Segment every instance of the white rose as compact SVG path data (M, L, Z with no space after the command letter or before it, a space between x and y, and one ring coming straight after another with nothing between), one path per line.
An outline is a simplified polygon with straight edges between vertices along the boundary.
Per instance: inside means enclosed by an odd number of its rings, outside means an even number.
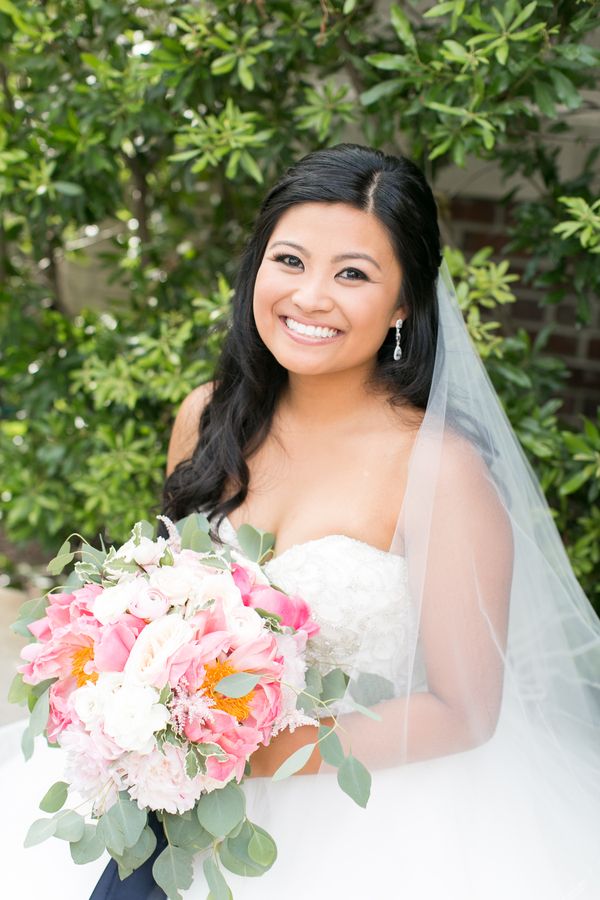
M224 570L216 574L211 574L204 577L198 587L196 599L200 606L205 607L212 600L221 600L225 606L234 604L243 605L243 602L240 591L236 585L230 572Z
M198 574L183 567L164 566L155 570L150 577L150 586L158 591L174 605L183 605L189 599L195 596L199 589L199 581Z
M116 621L125 613L140 591L147 591L147 580L142 576L120 582L116 585L106 588L95 599L92 607L95 618L102 624L106 624Z
M123 559L127 562L135 561L139 565L143 567L158 565L167 545L166 539L160 537L153 541L146 537L142 536L137 544L132 537L120 547L116 554L117 557Z
M104 718L104 730L123 750L136 751L143 754L151 752L155 745L154 733L164 728L170 716L169 710L159 702L159 692L150 686L134 683L126 680L114 695L111 703L106 706Z
M129 610L133 615L146 620L154 620L166 614L170 605L168 599L164 597L161 593L152 588L146 583L145 587L141 588L129 605Z
M265 627L264 619L253 609L244 606L242 601L238 598L235 603L225 599L223 606L227 628L231 632L234 637L234 643L236 647L255 639L264 633Z
M169 662L178 649L193 639L193 628L177 614L170 614L150 622L137 637L124 668L127 678L139 684L163 686L167 683L169 674Z
M106 706L111 704L115 691L121 686L123 679L123 674L119 672L102 672L95 683L89 681L74 691L71 696L71 701L78 716L89 729L103 720Z

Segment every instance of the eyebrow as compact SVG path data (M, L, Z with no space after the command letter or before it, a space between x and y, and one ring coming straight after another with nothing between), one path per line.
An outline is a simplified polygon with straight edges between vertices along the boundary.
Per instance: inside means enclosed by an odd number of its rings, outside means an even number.
M359 252L347 252L349 253L339 254L331 258L333 262L339 262L348 259L363 259L368 261L375 265L378 270L382 271L381 267L373 257L365 253ZM277 241L270 245L269 250L276 246L284 244L299 250L310 257L310 253L307 249L296 243L291 241Z

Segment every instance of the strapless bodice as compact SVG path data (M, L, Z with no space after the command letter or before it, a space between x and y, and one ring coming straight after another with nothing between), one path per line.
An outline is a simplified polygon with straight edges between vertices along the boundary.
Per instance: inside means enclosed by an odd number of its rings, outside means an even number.
M324 673L338 666L349 674L357 670L379 675L393 682L397 695L405 693L408 677L411 691L425 689L424 670L418 645L414 668L411 672L411 662L418 639L418 630L415 611L409 592L406 558L383 550L339 533L294 545L265 564L264 569L271 581L288 593L301 595L309 604L321 630L309 643L308 662ZM224 542L241 552L236 533L229 519L224 518L218 533Z

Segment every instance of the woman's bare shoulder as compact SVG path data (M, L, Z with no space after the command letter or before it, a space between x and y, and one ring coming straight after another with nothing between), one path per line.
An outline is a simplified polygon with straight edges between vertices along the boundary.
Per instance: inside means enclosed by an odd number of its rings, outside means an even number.
M168 447L166 473L168 477L176 466L182 461L191 457L199 437L199 423L202 412L212 395L214 383L212 381L200 385L189 393L182 402L176 415Z

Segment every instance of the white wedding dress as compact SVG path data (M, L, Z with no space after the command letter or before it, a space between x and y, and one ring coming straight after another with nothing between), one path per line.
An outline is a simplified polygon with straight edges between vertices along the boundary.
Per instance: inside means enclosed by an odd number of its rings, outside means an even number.
M278 845L278 860L261 878L242 878L226 872L235 900L366 900L390 898L410 900L598 900L600 896L600 811L586 800L563 760L560 766L550 750L537 748L534 766L505 727L499 727L492 739L474 750L373 773L371 796L366 810L359 807L338 787L335 773L293 777L276 784L267 779L249 779L245 784L248 816L270 832ZM273 582L306 598L321 626L312 659L325 671L352 658L358 640L372 642L372 659L390 660L388 642L403 634L408 642L412 626L405 559L343 535L331 535L291 547L265 566ZM88 900L108 856L81 868L71 863L67 843L53 839L25 851L21 844L30 821L42 815L36 806L50 784L61 777L61 753L38 740L33 760L24 764L18 747L21 723L0 730L3 761L0 771L2 795L2 881L5 894L29 900L41 896L63 900ZM207 891L199 858L193 886L183 894L186 900L205 900ZM228 519L220 526L223 539L235 546L236 535ZM545 765L553 791L539 791L540 764ZM383 663L380 674L402 687Z

